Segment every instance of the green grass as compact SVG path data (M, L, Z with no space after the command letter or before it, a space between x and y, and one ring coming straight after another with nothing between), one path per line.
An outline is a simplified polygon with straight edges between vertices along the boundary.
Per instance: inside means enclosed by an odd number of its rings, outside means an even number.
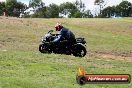
M81 86L77 84L75 78L77 71L78 67L82 64L86 70L89 74L93 73L94 74L108 74L106 73L113 74L121 74L119 73L126 74L131 74L132 70L131 68L132 66L131 62L115 61L116 60L106 59L96 58L90 57L80 58L76 58L72 56L58 55L52 54L50 55L46 54L42 54L38 52L32 52L26 51L28 52L18 51L2 51L0 52L0 56L1 62L0 60L1 67L0 65L1 70L0 73L1 87L4 88L29 88L48 88L53 87L51 88L58 87L66 88L68 87L72 88L74 87L78 88ZM103 88L101 87L107 88L105 87L112 88L118 86L121 88L130 88L131 84L114 84L116 85L108 84L87 84L89 85L85 85L84 88L88 88L87 87L91 88L95 87L96 88Z
M116 60L113 60L108 58L102 59L104 58L99 58L89 55L89 54L93 53L93 55L97 53L99 54L103 53L104 54L122 55L127 56L132 56L132 27L131 22L132 24L132 18L110 19L29 19L7 18L2 18L1 16L0 21L0 88L118 88L131 88L132 83L128 84L89 84L81 86L76 83L76 77L77 71L79 66L82 65L89 74L128 74L132 75L132 62ZM86 38L87 44L88 55L82 58L71 56L56 54L41 54L38 50L38 46L40 42L41 38L47 31L47 29L54 29L54 24L59 21L65 25L63 26L69 27L76 35L78 37L80 36Z

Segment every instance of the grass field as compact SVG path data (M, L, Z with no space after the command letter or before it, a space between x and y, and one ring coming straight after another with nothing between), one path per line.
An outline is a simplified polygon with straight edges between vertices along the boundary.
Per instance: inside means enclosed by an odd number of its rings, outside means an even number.
M132 88L132 83L128 84L89 84L81 86L76 83L76 77L78 66L82 65L89 74L128 74L132 75L132 18L108 19L101 19L103 18L97 19L46 19L28 18L28 19L0 17L0 88ZM71 56L56 54L42 54L38 51L38 47L41 41L41 37L50 29L54 29L54 25L58 22L61 22L64 26L69 28L75 33L76 37L84 37L87 42L87 48L88 52L86 56L82 58ZM117 58L107 57L107 55L113 55ZM106 57L99 57L98 55L106 55ZM125 59L129 57L129 60Z

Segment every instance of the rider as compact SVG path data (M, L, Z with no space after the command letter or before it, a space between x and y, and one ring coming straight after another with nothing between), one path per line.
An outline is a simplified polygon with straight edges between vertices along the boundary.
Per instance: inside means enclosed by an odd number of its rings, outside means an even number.
M68 43L73 43L75 40L75 35L68 29L62 26L61 24L57 23L55 26L56 31L59 31L57 35L53 41L53 43L55 43L65 40L67 40Z

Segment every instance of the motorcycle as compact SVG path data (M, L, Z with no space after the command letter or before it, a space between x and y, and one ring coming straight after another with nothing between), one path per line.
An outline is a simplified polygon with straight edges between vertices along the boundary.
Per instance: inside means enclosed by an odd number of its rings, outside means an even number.
M51 53L60 54L73 55L79 57L83 57L85 56L87 52L85 46L86 46L86 42L84 38L77 38L76 37L75 42L69 44L67 41L68 40L63 39L63 40L56 44L52 43L52 42L57 35L58 34L52 34L53 30L49 30L47 34L44 35L46 36L43 36L41 41L43 42L39 45L39 51L42 53Z

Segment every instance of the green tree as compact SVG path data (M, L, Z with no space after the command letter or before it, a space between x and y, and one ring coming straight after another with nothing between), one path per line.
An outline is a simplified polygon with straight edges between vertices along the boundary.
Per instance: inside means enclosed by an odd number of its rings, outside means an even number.
M119 16L124 17L128 17L132 16L132 4L130 2L126 1L122 1L119 5L110 7L110 6L107 7L102 10L102 17L106 17L117 16L118 17Z
M60 13L59 6L55 4L50 4L46 9L46 17L49 18L58 18L59 16L59 11Z
M74 4L70 2L66 2L61 4L60 3L59 9L60 7L60 13L66 15L68 15L69 17L70 12L73 12L71 11L76 9L76 8Z
M5 2L0 2L0 15L3 15L3 12L5 8Z
M108 18L112 16L114 16L115 11L115 7L113 6L114 7L109 6L105 8L102 10L102 17L108 17Z
M29 3L29 8L33 8L33 10L34 14L32 15L31 16L31 17L35 17L40 18L46 17L46 7L44 2L41 1L43 0L30 0Z
M121 10L119 5L117 5L115 10L116 16L121 16Z
M85 10L87 11L84 11L83 15L82 13L83 17L84 18L93 18L93 16L90 10Z
M131 6L130 17L132 17L132 4Z
M14 13L13 12L15 8L15 6L17 2L16 0L6 0L6 8L8 12L9 17L10 16L14 16Z
M31 15L31 17L36 18L42 18L46 17L46 7L42 7L44 8L40 8L34 12L35 13Z
M105 5L105 0L95 0L94 3L94 4L99 6L100 13L98 14L101 15L102 14L102 10L106 4Z
M20 13L24 13L24 12L27 8L27 7L24 3L20 2L17 2L15 7L13 11L14 12L14 16L16 16L16 17L20 16Z
M31 7L35 10L39 8L41 8L45 7L45 3L42 2L42 0L30 0L29 3L29 7Z
M11 16L15 16L17 17L21 14L19 13L24 13L24 12L27 8L27 7L24 3L18 2L16 1L18 0L6 0L6 2L5 6L7 11L8 11L8 15Z
M72 3L70 2L62 3L60 6L60 10L62 14L67 15L69 16L67 17L76 18L82 18L83 16L83 15L85 8L85 4L81 2L83 1L79 0L81 1L76 0L76 1Z
M118 7L120 12L120 16L125 17L127 17L131 15L132 13L131 14L132 4L130 2L126 1L122 1L119 5L119 7Z
M80 10L76 9L72 10L71 9L69 16L71 18L82 18L83 13L80 12Z
M75 7L79 10L81 11L79 12L84 12L85 8L85 4L80 0L81 1L76 0L74 4L75 4Z

